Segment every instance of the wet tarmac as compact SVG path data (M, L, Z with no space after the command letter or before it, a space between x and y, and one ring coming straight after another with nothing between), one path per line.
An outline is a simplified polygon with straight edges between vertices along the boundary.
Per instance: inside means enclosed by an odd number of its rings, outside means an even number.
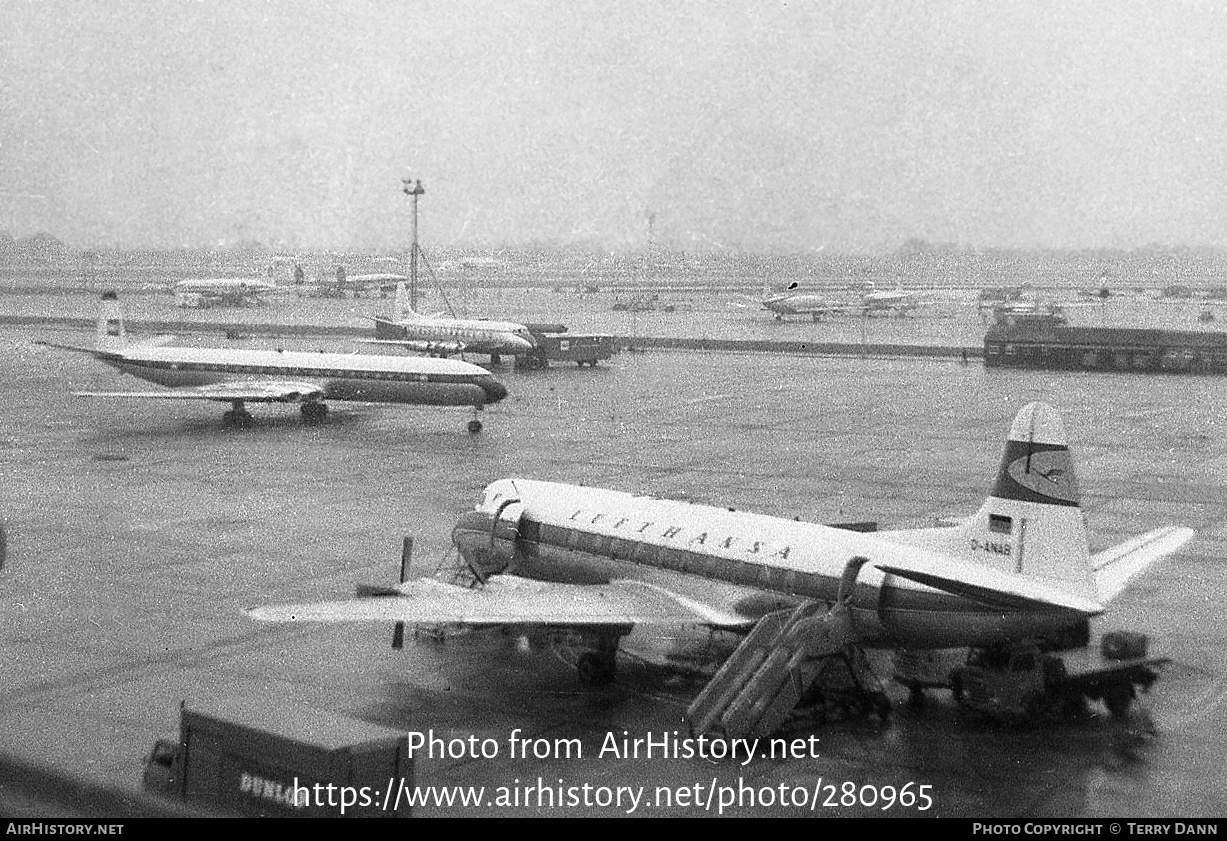
M834 359L683 353L624 353L595 369L500 370L511 396L486 412L484 433L467 435L464 410L335 404L327 425L305 428L292 408L255 407L257 426L241 432L221 429L219 407L179 403L98 401L72 397L73 389L133 386L93 360L32 346L43 331L21 328L0 338L0 379L7 404L0 418L0 515L9 523L8 562L1 578L3 677L0 750L127 790L139 788L143 756L157 737L176 733L179 702L237 696L325 708L398 729L495 741L496 757L421 757L416 770L420 786L452 786L519 787L521 805L423 806L419 815L620 815L630 802L583 806L582 797L627 786L647 787L634 815L928 815L974 817L1212 817L1226 814L1227 632L1219 618L1227 583L1227 445L1223 379L1001 371L951 361ZM818 737L802 758L717 761L600 755L609 734L639 738L675 731L698 683L653 655L677 642L700 650L710 641L696 628L677 641L635 638L612 689L580 687L563 650L491 632L390 646L391 628L262 626L242 615L252 605L349 596L355 584L394 582L403 534L416 535L414 573L430 574L448 552L450 527L489 481L512 474L638 491L823 522L864 520L909 527L973 511L988 490L1013 413L1036 398L1063 411L1096 550L1167 523L1195 527L1199 537L1123 593L1095 628L1143 630L1171 663L1135 715L1121 723L1097 709L1084 718L1036 728L971 721L941 692L920 710L907 708L903 689L887 684L897 710L890 722L841 719L796 735ZM509 739L516 729L529 738L580 740L582 755L513 759ZM567 787L562 803L544 806L538 783ZM928 810L897 796L907 785L932 797ZM694 805L718 791L736 792L739 803ZM91 337L63 330L55 340L88 343Z

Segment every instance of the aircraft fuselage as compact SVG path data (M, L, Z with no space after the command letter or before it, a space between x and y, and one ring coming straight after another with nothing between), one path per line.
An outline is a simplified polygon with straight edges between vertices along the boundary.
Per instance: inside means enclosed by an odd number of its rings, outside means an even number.
M817 524L599 489L516 479L492 483L477 510L461 517L453 531L455 545L471 564L487 573L508 573L539 580L584 584L601 584L624 579L641 580L708 604L717 603L752 622L769 612L808 601L834 602L845 567L852 558L867 558L850 604L858 641L863 645L941 648L982 645L1056 632L1083 618L1081 614L1063 609L1017 609L994 607L885 573L873 567L905 554L912 561L933 553L878 535L862 534Z
M478 320L444 319L423 318L398 322L376 319L376 338L383 340L400 340L442 344L451 343L463 346L465 350L480 353L519 355L528 353L535 345L531 335L525 326L504 322L485 322Z
M493 376L465 363L412 357L278 351L158 347L96 353L99 359L123 372L171 388L193 387L244 379L278 378L308 381L323 384L325 399L436 405L480 406L503 399L507 389Z

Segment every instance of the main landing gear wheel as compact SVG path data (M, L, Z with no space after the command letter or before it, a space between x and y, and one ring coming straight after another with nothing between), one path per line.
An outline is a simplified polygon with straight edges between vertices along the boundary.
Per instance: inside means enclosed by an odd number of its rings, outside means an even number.
M616 676L616 661L614 657L595 652L590 652L582 655L578 658L576 666L580 682L589 686L604 686L613 682Z
M227 428L247 428L253 425L254 420L251 414L244 409L232 409L223 413L223 426Z
M301 405L300 410L304 423L311 425L316 425L324 421L328 414L328 409L327 405L316 402L306 402Z
M475 434L481 432L483 425L481 421L476 419L468 421L467 427L468 433Z
M1125 718L1134 699L1134 692L1132 686L1121 685L1110 687L1104 695L1104 703L1113 718Z
M964 697L964 691L962 683L962 674L957 670L951 674L950 681L950 686L954 700L961 705Z

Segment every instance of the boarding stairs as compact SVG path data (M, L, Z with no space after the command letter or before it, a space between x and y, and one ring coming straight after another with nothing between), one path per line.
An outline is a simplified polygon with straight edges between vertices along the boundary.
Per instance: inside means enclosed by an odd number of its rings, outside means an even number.
M727 738L762 737L777 731L801 701L821 672L826 658L837 652L822 643L831 641L830 635L805 633L827 623L828 607L818 602L807 602L794 609L777 611L764 616L688 707L687 718L694 733L719 733Z
M891 705L861 650L854 645L856 638L850 610L857 576L867 559L857 556L847 562L834 605L811 601L763 616L686 710L692 733L722 735L726 738L766 737L779 730L799 707L835 706L847 711L875 711L885 719Z

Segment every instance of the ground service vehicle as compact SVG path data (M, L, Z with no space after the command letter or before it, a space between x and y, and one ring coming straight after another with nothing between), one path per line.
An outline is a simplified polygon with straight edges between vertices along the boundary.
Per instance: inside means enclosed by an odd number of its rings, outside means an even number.
M179 740L158 739L145 763L143 790L220 813L244 816L379 817L409 817L408 797L413 793L413 769L406 734L325 711L247 701L181 708Z
M952 665L952 652L909 652L906 658L896 658L896 680L912 689L915 702L924 688L948 686L961 706L974 713L1009 721L1043 720L1083 712L1087 701L1101 701L1114 717L1125 717L1139 689L1145 693L1158 677L1158 670L1168 659L1147 657L1147 638L1141 634L1117 631L1104 634L1098 653L1091 646L1054 654L1034 644L969 650L962 665ZM949 668L945 681L939 675Z
M612 335L594 334L577 334L565 333L565 327L560 330L547 330L537 329L548 325L528 325L535 341L535 348L522 358L525 366L531 368L545 368L552 362L575 362L580 368L586 364L595 367L598 361L610 359L612 355L614 342Z

